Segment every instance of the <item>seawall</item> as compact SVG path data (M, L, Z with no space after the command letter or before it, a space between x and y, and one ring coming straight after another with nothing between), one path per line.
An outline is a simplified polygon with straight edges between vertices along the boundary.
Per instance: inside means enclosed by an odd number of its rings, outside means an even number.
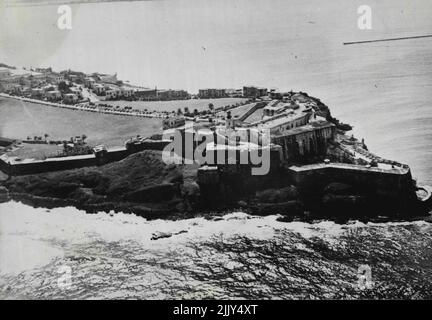
M392 199L403 205L411 203L416 200L415 190L410 170L408 166L385 169L373 167L368 167L360 165L337 163L331 163L327 164L316 164L301 166L292 166L287 169L289 178L302 194L306 195L314 195L321 194L326 186L331 183L342 183L351 185L367 193L383 199Z
M153 140L148 140L138 145L134 145L129 148L123 147L112 148L103 153L52 158L48 158L44 160L26 159L18 160L17 157L9 157L5 155L0 156L0 170L10 176L34 174L53 171L67 170L100 165L115 161L119 161L134 153L146 150L163 150L163 149L167 143L166 141Z

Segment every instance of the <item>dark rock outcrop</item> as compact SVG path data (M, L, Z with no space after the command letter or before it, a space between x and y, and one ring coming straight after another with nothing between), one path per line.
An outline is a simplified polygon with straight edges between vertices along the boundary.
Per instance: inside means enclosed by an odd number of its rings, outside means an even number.
M268 189L256 192L256 196L255 197L257 201L267 203L276 203L285 202L291 200L296 200L299 198L299 194L296 187L294 186L283 187L285 188L275 189Z
M6 187L0 186L0 203L9 201L10 199L9 191Z

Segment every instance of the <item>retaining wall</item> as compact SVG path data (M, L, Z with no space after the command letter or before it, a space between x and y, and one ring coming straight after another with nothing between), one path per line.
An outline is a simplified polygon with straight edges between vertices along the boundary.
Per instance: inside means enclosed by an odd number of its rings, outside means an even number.
M321 193L326 186L334 181L351 185L378 196L403 200L412 200L415 195L410 169L407 167L390 169L368 168L364 166L336 163L334 164L317 164L298 167L294 166L288 168L288 173L291 181L298 187L299 191L305 194L314 194Z
M53 171L67 170L100 165L114 161L119 161L134 153L145 150L162 150L167 143L164 141L155 141L153 142L144 143L138 147L130 150L123 147L115 148L111 149L104 153L98 154L97 156L93 154L76 156L54 158L50 158L43 160L39 160L25 159L20 162L16 161L14 157L9 158L4 155L0 157L0 170L9 175L21 175L34 174Z

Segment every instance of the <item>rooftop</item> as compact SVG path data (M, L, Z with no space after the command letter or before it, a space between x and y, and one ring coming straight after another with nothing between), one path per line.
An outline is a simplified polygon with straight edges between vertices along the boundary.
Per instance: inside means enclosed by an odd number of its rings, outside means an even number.
M304 112L300 111L301 112L296 112L295 110L291 110L277 115L279 115L280 116L269 120L261 123L264 125L262 126L268 128L273 128L284 124L288 122L302 117L306 115Z
M317 120L319 121L311 122L304 126L294 128L287 131L284 134L274 135L275 138L280 137L284 137L292 135L296 135L302 133L313 131L317 129L324 128L336 127L335 126L335 125L327 121L323 120Z

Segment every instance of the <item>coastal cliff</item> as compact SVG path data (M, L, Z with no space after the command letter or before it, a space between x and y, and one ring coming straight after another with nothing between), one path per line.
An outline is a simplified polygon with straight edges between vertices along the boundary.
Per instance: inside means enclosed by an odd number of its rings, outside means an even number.
M2 182L0 193L0 200L15 200L37 207L55 207L74 206L90 213L103 211L133 213L146 218L180 219L203 215L214 216L230 210L239 209L255 215L282 214L284 220L301 219L305 220L325 218L344 219L354 218L363 219L370 219L379 215L386 215L391 219L407 219L422 215L415 207L415 198L402 196L413 194L408 190L401 189L401 193L380 195L377 191L369 189L371 184L376 184L375 179L367 176L358 178L365 183L340 184L341 178L332 171L325 175L318 173L319 177L309 172L302 173L306 177L294 176L292 169L282 168L272 172L267 179L267 183L256 177L236 175L213 188L209 189L197 179L198 166L192 165L168 165L163 162L159 151L146 150L132 155L125 159L102 166L77 169L32 175L12 177ZM407 179L405 186L410 184L410 174L400 179ZM359 176L357 172L352 176Z

